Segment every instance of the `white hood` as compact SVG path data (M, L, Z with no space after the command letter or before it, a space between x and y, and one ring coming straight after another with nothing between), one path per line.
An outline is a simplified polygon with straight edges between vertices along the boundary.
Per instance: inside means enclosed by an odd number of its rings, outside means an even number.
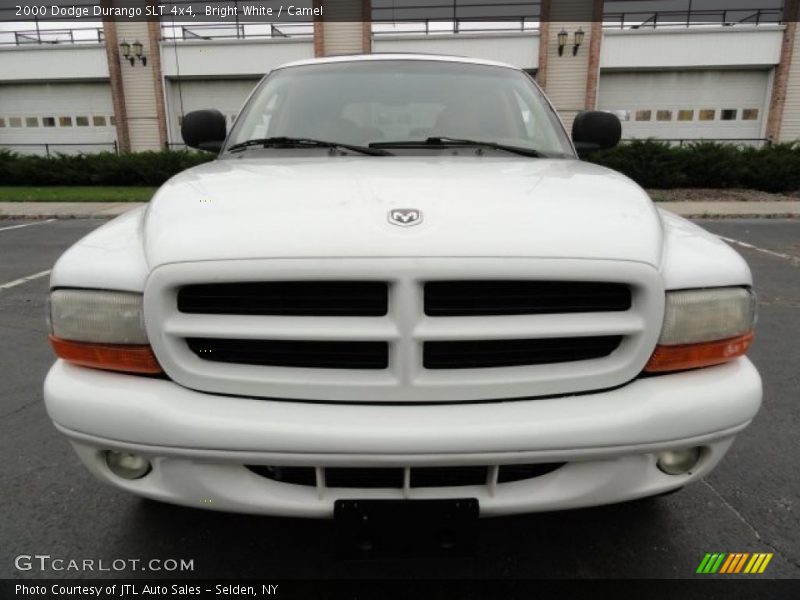
M486 257L593 258L642 262L659 267L662 249L662 230L658 213L643 190L618 173L580 161L484 157L344 157L340 156L282 157L249 154L236 159L218 160L182 173L163 186L149 206L144 231L146 256L150 269L168 263L226 259L322 257ZM419 209L424 221L415 227L399 227L388 222L390 209Z

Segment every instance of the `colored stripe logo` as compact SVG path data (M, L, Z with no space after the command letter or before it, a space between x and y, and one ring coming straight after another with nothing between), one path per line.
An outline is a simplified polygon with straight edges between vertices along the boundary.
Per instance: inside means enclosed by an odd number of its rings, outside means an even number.
M773 557L773 553L706 553L696 571L699 574L762 574Z

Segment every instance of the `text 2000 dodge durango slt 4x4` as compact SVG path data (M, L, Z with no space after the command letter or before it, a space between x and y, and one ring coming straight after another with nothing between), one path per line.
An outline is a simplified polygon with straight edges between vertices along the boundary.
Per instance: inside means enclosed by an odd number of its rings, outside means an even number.
M469 59L410 55L376 55L303 61L275 69L253 91L230 133L217 110L186 114L182 131L188 146L219 152L218 159L180 174L164 184L146 209L134 210L91 233L66 252L53 268L50 301L51 341L59 358L44 383L47 412L94 475L127 491L163 501L219 510L326 518L348 502L468 500L484 516L589 506L651 496L677 489L709 473L760 409L761 378L745 355L753 336L755 305L750 272L742 258L721 241L685 220L657 209L642 189L618 173L576 159L579 154L618 143L621 124L610 114L589 111L576 117L571 142L548 100L525 72L505 65Z

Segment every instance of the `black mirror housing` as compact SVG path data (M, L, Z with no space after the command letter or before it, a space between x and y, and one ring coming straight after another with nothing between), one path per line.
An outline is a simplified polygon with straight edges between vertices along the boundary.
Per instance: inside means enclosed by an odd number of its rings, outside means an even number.
M572 134L572 139L579 156L584 157L594 151L611 148L619 144L622 133L622 125L617 116L611 113L602 111L585 111L578 114L573 121Z
M189 147L211 152L220 152L227 136L226 118L219 110L210 109L193 111L184 115L181 131L182 137L185 143Z

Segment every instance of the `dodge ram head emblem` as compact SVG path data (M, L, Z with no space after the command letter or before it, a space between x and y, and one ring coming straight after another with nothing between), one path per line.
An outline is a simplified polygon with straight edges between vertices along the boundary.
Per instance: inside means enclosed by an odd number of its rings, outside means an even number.
M423 219L422 211L415 209L394 209L389 212L389 222L394 225L405 227L415 226L421 223Z

